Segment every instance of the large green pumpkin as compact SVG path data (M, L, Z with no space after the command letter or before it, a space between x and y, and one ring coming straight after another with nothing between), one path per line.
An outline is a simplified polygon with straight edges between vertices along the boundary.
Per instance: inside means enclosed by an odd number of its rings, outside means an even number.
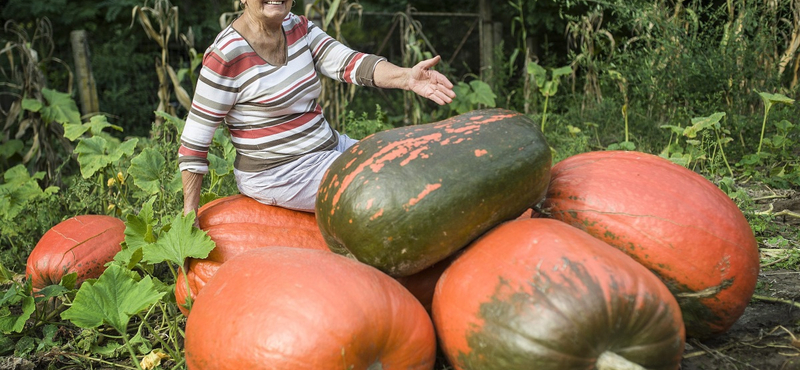
M351 254L359 260L394 276L406 276L420 271L443 259L501 222L515 218L544 198L549 181L551 161L550 149L537 125L523 114L506 110L493 109L475 111L430 124L398 128L377 133L358 142L336 160L323 177L316 203L317 222L329 247L336 252Z

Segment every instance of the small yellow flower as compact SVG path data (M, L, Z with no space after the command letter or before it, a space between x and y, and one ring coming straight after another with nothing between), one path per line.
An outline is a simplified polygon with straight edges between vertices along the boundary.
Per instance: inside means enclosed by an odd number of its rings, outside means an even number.
M110 187L114 186L116 183L116 179L114 178L109 178L107 182L107 186Z
M117 177L117 178L120 183L120 184L124 185L125 181L125 179L122 173L123 172L118 172Z
M112 203L113 204L109 204L108 209L108 211L114 210L116 207L116 205Z

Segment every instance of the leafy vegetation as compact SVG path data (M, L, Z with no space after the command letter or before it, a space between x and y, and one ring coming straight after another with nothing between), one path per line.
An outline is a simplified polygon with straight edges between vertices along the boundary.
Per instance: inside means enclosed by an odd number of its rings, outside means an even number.
M220 29L220 20L236 14L229 2L152 1L144 0L75 1L9 0L0 13L4 22L0 55L0 173L0 333L0 354L52 368L83 368L94 366L183 369L182 345L184 318L172 293L179 268L187 257L202 257L214 246L202 232L191 227L194 215L181 216L181 182L177 167L178 141L202 52ZM786 221L799 218L797 211L764 209L759 204L774 194L796 194L800 186L800 128L797 99L800 68L800 16L792 2L668 2L660 0L592 2L585 0L492 2L492 16L506 41L496 45L491 73L481 69L477 33L469 34L478 10L478 1L414 2L398 0L320 1L294 10L321 19L329 32L356 49L383 54L397 64L411 65L436 53L444 56L440 69L453 80L458 96L454 103L440 108L406 93L326 84L325 108L337 128L357 139L393 127L434 121L482 107L501 107L523 112L541 124L556 161L581 152L610 149L639 150L660 155L700 173L719 185L744 211L764 251L766 268L799 269L799 232ZM111 214L126 221L126 241L114 262L99 279L76 287L73 275L35 295L22 274L27 256L46 229L75 214ZM91 33L91 60L100 95L100 112L82 116L75 98L69 32L81 28ZM204 178L202 203L237 192L232 173L234 150L224 130L217 131L210 155L210 174ZM449 12L445 18L418 14L428 12Z

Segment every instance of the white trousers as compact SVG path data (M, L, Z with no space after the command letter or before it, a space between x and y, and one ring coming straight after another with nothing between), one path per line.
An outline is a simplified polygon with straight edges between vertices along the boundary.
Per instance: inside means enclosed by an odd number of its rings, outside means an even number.
M339 134L338 146L333 150L308 154L293 161L265 171L253 173L233 170L239 190L242 194L253 198L262 203L301 211L314 212L317 193L322 179L326 171L334 160L357 141L343 134Z

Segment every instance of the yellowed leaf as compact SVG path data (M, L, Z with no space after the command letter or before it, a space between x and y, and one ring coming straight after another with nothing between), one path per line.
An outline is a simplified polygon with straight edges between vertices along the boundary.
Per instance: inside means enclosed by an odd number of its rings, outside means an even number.
M159 350L152 350L149 354L145 355L140 364L141 368L145 370L151 370L160 365L161 361L169 357L168 355Z

